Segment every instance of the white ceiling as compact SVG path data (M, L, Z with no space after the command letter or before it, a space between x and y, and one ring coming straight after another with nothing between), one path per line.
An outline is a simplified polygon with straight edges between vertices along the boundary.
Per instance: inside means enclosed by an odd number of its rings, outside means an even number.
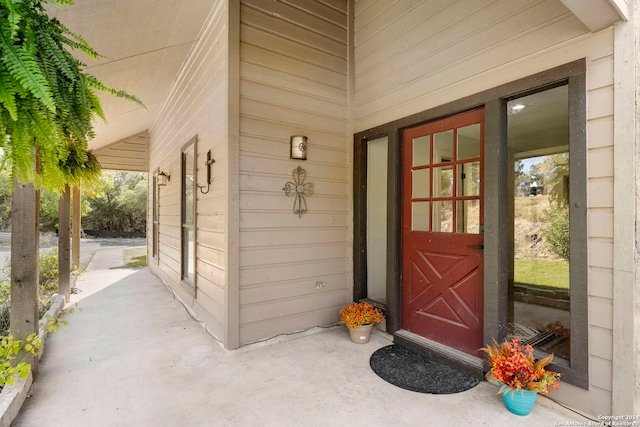
M216 0L75 0L75 4L64 9L52 11L70 30L82 36L104 57L94 61L85 57L80 59L87 64L86 71L113 88L123 90L140 98L148 108L148 112L133 103L110 95L100 94L108 123L97 120L94 127L97 136L90 143L90 148L95 149L143 132L151 126L182 64L185 60Z

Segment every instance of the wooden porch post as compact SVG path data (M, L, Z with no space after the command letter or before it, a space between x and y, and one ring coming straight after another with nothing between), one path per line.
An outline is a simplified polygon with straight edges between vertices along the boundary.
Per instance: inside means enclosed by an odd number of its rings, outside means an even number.
M64 296L65 302L69 303L70 297L70 189L67 184L59 200L58 240L58 269L59 273L58 288L58 294Z
M14 180L14 191L12 197L11 254L11 295L10 318L10 330L15 339L24 340L31 334L39 331L39 310L38 291L39 269L39 193L32 184L22 185ZM35 376L37 372L37 357L29 356L24 361L31 364Z
M76 185L73 189L72 221L72 265L75 270L80 267L80 251L81 217L81 203L80 186Z

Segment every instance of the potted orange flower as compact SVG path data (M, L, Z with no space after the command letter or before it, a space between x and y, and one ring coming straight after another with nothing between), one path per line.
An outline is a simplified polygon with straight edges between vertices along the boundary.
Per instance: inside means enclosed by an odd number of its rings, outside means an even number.
M373 325L378 323L385 319L382 311L367 302L353 302L340 310L341 318L341 323L346 325L349 329L351 340L356 343L366 343L370 340L370 335Z
M536 361L533 355L534 347L522 343L517 338L510 341L506 341L500 345L493 339L493 345L480 349L488 355L487 361L491 368L487 375L492 375L501 385L499 393L502 393L504 402L509 411L518 415L527 415L533 407L538 392L547 395L551 393L551 388L558 389L559 374L555 372L546 370L546 366L552 363L553 354Z

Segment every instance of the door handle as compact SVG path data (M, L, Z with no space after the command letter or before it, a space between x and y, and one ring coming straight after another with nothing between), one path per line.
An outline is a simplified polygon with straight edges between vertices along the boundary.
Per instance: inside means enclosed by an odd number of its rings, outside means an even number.
M469 248L481 250L484 250L484 245L485 244L481 243L477 245L468 245L467 247Z

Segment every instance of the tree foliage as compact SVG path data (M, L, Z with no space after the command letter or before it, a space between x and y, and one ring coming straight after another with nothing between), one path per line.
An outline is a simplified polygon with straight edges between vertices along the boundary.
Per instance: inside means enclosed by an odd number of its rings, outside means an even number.
M103 191L94 197L89 199L90 211L83 219L83 228L87 230L112 231L142 232L146 231L147 191L147 174L118 172L103 172L101 179L103 186Z
M543 232L546 240L551 250L557 255L569 261L570 253L569 200L569 153L563 153L554 155L547 156L544 162L546 175L547 189L550 204L549 208L544 211L545 219L545 224L543 227Z
M118 172L103 172L98 180L92 183L92 186L81 186L81 209L82 225L84 229L107 231L145 232L146 228L147 188L147 174ZM55 232L58 227L58 221L59 195L49 190L44 189L40 193L40 232ZM7 171L0 171L0 231L9 230L11 223L11 193L12 181Z
M105 119L96 91L102 91L143 104L138 99L124 92L110 88L82 70L84 64L71 54L70 49L82 52L92 58L99 56L82 37L72 32L57 19L49 17L45 9L46 4L58 6L73 4L73 0L0 0L0 147L4 151L3 166L9 170L11 177L59 192L63 189L65 184L76 184L82 179L94 179L100 170L97 160L87 149L88 140L94 136L92 121L95 116ZM40 168L36 171L35 153L39 156Z

